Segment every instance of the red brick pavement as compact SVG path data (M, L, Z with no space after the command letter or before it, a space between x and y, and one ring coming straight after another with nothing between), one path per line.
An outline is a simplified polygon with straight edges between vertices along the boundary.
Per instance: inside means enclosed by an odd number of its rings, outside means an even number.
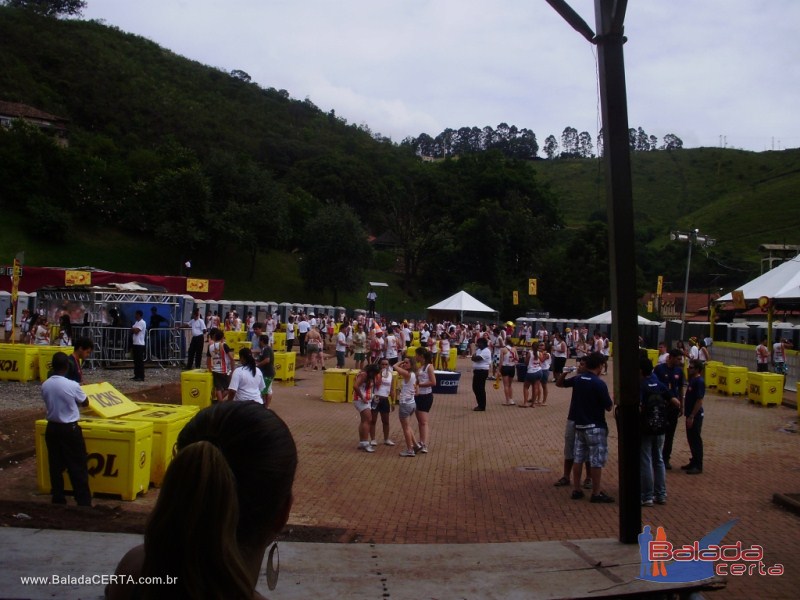
M380 543L432 543L519 542L618 537L618 505L597 505L569 499L569 488L553 487L562 470L563 431L570 394L550 384L548 406L534 409L501 406L503 392L487 384L488 406L486 413L472 412L471 376L463 359L458 366L465 370L457 395L437 395L431 414L430 454L399 458L402 438L396 411L391 414L391 436L397 447L378 446L374 454L357 451L357 415L353 405L321 402L322 373L298 371L297 387L277 387L273 407L289 423L299 447L300 463L295 490L296 497L290 523L345 528L343 540ZM786 572L782 577L749 576L728 578L728 589L713 596L736 598L794 598L800 579L799 517L771 503L773 492L800 492L797 434L783 429L796 430L797 412L783 407L761 408L741 398L718 397L712 393L707 397L704 429L705 473L691 477L676 468L688 460L688 447L679 425L672 462L676 469L668 473L668 505L642 509L644 522L665 527L669 540L676 544L690 543L730 519L739 519L725 541L741 540L744 546L763 545L766 565L783 564ZM617 437L614 423L610 423L610 453L603 488L614 497L618 494ZM522 398L522 383L515 383L515 396Z

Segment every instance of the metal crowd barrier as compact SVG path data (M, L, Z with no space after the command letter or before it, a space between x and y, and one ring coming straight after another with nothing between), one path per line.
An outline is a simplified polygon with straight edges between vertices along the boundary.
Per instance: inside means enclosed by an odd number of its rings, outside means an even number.
M80 337L86 337L92 340L94 344L94 351L88 362L90 368L121 366L129 366L133 364L132 351L132 335L129 327L115 327L88 325L73 326L73 339ZM177 366L185 363L187 348L184 330L169 328L158 328L146 331L145 344L145 361L153 362L164 368L168 366Z

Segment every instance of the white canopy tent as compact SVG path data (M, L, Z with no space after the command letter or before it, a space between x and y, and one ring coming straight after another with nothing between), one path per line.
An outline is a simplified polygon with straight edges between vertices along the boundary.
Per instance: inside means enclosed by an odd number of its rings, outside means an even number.
M463 290L438 303L428 307L428 311L454 312L459 313L462 322L464 312L497 313L497 311L481 302Z
M607 312L597 315L585 321L586 323L591 324L612 324L612 311L607 311ZM639 326L640 325L658 325L658 322L649 320L641 316L637 316Z
M800 257L796 257L783 263L749 282L736 290L742 292L745 301L756 301L763 296L774 300L800 300ZM729 302L733 300L733 293L731 292L717 299L716 302Z

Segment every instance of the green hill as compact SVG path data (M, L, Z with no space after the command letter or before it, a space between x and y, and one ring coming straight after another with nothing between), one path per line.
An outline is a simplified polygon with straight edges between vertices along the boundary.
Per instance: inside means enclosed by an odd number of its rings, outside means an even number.
M24 248L29 265L89 265L109 269L175 274L185 259L192 257L196 275L225 278L229 297L332 303L332 288L339 285L339 303L360 306L369 280L389 281L385 309L411 313L464 286L511 317L533 308L586 316L607 306L607 261L604 250L605 187L602 165L598 159L509 160L493 152L424 164L405 147L317 108L310 99L294 100L287 91L258 87L244 73L229 73L180 57L148 40L96 22L51 19L0 6L0 101L17 102L68 119L69 148L58 148L34 128L0 129L0 207L6 226L0 241L0 264ZM651 289L657 274L682 282L686 247L667 241L670 229L697 227L719 241L716 247L693 262L691 287L705 291L711 279L718 285L737 285L759 271L757 246L761 243L796 243L800 204L795 197L800 175L800 150L758 153L704 148L632 154L640 289ZM317 256L322 265L310 275L308 259L320 244L305 233L324 207L351 207L364 229L338 232L336 245ZM348 257L348 237L370 234L395 245L372 256ZM539 278L541 295L511 306L511 290L524 289L531 275ZM575 256L581 257L582 281L566 282L563 275L575 269Z

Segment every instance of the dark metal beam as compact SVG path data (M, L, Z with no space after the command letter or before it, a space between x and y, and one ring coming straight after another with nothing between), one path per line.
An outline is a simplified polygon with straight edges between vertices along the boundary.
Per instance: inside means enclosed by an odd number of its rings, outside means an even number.
M617 405L617 413L620 493L619 498L619 540L624 543L637 543L641 527L639 468L640 435L639 426L639 363L634 227L626 87L623 50L624 39L622 22L624 18L626 1L621 0L595 0L596 34L595 42L598 46L599 80L601 98L604 150L607 190L607 199L614 351L614 395Z
M551 6L557 12L577 31L590 42L594 43L595 33L588 24L569 6L565 0L546 0Z

